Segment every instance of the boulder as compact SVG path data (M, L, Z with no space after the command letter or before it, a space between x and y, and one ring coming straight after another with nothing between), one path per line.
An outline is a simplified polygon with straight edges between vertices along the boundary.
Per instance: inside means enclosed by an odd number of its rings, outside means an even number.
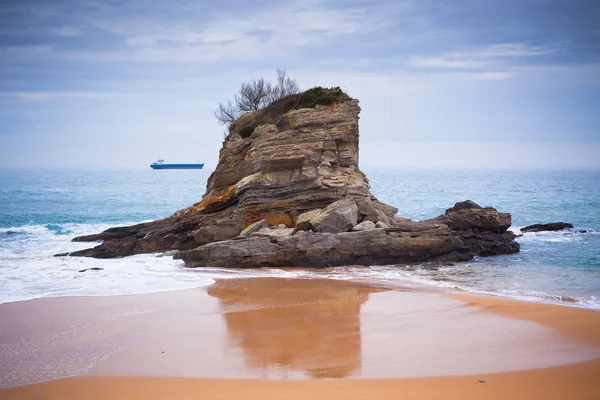
M316 209L304 213L299 215L296 222L295 227L295 231L308 231L312 229L311 220L320 214L321 209Z
M355 201L351 199L344 199L335 202L329 205L316 216L310 220L313 231L321 233L333 233L348 232L357 224L358 212L358 208Z
M393 219L394 215L398 210L394 207L389 206L374 200L366 198L356 199L359 215L358 220L360 222L368 220L374 223L382 221L389 225L391 224L391 219Z
M572 229L573 227L572 223L560 222L555 222L551 223L541 224L536 224L530 225L520 229L522 233L532 232L549 231L557 231L567 229Z
M375 225L372 221L368 220L366 220L358 224L352 228L352 231L362 231L375 229Z
M511 215L508 213L500 213L495 209L491 207L484 208L469 200L457 203L451 208L447 209L444 215L435 218L435 220L447 225L452 229L458 231L474 230L483 231L487 231L500 234L505 233L511 225Z
M205 226L193 232L192 236L195 242L200 245L223 240L230 239L240 234L244 228L242 220L221 220L215 225Z
M381 221L378 221L375 225L376 228L381 229L386 229L391 227L387 224Z

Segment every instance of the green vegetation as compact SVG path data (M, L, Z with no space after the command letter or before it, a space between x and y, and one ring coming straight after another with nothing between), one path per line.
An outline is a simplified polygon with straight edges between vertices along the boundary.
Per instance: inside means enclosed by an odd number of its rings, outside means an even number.
M315 87L300 94L300 96L294 109L307 108L313 108L317 105L329 105L349 100L351 98L338 87L330 88Z
M280 99L274 101L263 108L240 116L238 120L232 121L230 128L230 132L235 132L244 138L249 137L257 126L268 124L279 124L281 117L290 111L305 108L314 108L318 105L330 105L352 99L338 87L331 88L315 87L298 94L292 94Z
M257 125L245 125L240 128L239 129L237 132L242 138L246 138L250 136L253 132Z

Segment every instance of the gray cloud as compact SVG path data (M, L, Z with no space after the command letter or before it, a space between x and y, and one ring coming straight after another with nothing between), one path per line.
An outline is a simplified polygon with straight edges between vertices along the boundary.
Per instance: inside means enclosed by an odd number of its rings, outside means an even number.
M205 159L213 157L220 144L222 129L211 115L216 104L231 97L242 82L257 76L273 77L275 68L284 68L305 87L339 85L362 101L362 142L443 142L449 138L454 142L598 142L600 125L594 105L600 103L600 3L593 0L506 0L501 2L422 0L337 1L313 0L303 2L191 1L125 0L121 1L15 0L0 3L0 133L3 137L1 159L13 162L20 149L37 146L35 137L54 137L57 143L48 161L73 158L74 148L83 153L82 162L95 158L89 149L76 147L87 137L100 136L132 142L145 140L146 148L172 146L173 152L190 153L190 147L166 140L163 133L170 131L183 143L202 140ZM106 139L96 144L99 160L115 152L113 143Z

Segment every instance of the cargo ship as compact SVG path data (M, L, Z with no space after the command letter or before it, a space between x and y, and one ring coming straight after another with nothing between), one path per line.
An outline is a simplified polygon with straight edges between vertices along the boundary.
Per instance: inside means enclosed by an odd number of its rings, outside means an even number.
M164 159L158 159L158 160L154 162L149 166L153 169L202 169L204 165L203 163L193 164L170 164L164 163Z

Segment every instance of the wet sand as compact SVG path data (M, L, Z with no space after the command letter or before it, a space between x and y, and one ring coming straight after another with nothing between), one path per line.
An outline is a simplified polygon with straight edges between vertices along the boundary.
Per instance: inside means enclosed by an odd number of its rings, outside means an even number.
M0 305L0 387L0 399L202 398L345 398L597 398L600 394L600 311L470 296L392 291L356 283L315 279L256 278L223 280L207 288L137 296L54 298Z

